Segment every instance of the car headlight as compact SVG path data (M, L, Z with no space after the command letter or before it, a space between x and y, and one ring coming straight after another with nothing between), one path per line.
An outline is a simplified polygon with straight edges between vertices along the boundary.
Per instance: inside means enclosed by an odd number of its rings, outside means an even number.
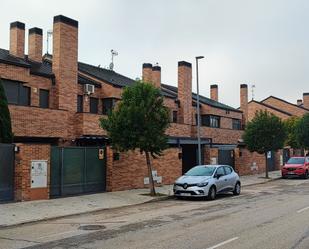
M203 183L198 183L197 186L200 187L204 187L208 185L208 182L201 182Z

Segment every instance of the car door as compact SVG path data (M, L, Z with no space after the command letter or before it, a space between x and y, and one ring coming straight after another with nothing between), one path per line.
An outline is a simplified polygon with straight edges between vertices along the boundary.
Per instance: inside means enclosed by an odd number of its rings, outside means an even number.
M225 171L223 166L219 166L221 167L218 167L215 175L216 184L217 188L217 192L224 192L225 189L227 185L227 177L226 179ZM218 175L220 175L222 176L218 178Z
M227 176L225 176L227 180L226 183L227 181L227 186L229 190L233 190L236 183L236 178L231 167L229 166L224 166L225 171L226 175Z

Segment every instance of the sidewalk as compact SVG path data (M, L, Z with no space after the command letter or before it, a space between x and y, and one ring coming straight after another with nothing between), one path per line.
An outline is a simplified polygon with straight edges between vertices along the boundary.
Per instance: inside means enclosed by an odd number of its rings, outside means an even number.
M151 197L143 194L149 193L148 189L135 189L133 190L123 191L102 193L79 196L55 199L47 200L23 202L0 204L0 228L31 222L61 217L97 211L101 210L145 203L150 201L163 199L166 197ZM263 174L248 176L241 176L242 186L246 186L264 183L271 180L277 179L281 177L280 171L274 171L269 174L270 179L265 179ZM172 189L172 185L166 185L161 187L156 188L157 192L169 196L173 194Z

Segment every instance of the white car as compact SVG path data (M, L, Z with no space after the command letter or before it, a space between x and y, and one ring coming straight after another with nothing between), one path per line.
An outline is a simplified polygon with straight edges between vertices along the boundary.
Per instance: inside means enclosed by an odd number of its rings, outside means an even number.
M174 196L179 197L206 197L210 200L214 200L219 192L220 193L232 192L235 195L239 195L241 191L241 184L240 179L238 175L231 166L225 165L200 165L194 167L188 171L185 175L177 179L173 187Z

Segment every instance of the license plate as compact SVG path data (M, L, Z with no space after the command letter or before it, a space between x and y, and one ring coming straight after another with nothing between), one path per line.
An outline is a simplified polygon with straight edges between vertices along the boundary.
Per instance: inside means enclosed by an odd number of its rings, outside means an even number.
M289 172L286 174L290 175L294 175L294 172Z
M181 193L181 196L191 196L191 193Z

